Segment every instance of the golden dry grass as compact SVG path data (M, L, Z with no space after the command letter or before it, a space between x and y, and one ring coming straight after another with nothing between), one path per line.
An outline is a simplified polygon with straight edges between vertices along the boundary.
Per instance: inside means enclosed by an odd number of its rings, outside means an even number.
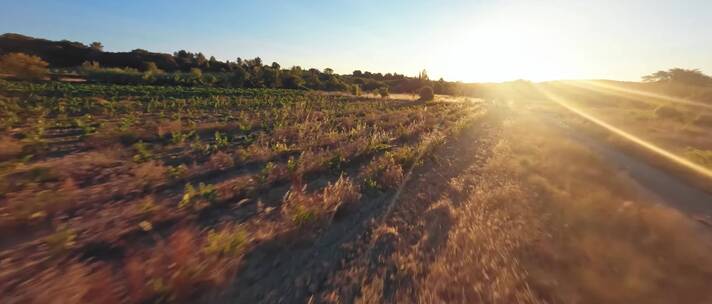
M504 134L485 170L484 178L476 184L462 210L454 213L457 218L456 228L451 231L447 247L432 266L420 295L423 302L556 303L709 303L712 299L707 286L712 280L712 258L708 254L712 248L708 234L687 217L673 210L648 202L632 190L631 181L615 172L588 150L532 119L519 116L506 123Z

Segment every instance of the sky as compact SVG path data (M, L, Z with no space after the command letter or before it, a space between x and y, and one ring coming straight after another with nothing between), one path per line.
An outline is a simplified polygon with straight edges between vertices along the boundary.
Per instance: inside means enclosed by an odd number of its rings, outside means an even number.
M426 68L431 78L470 82L495 82L518 79L538 81L561 79L598 79L639 80L642 75L673 67L696 68L712 75L712 1L600 0L579 1L561 0L521 1L437 1L339 0L283 1L188 1L174 0L74 1L0 0L0 33L10 32L54 40L66 39L86 43L101 41L107 51L129 51L137 48L170 53L182 49L212 55L221 60L261 57L267 64L275 61L284 67L298 65L307 68L332 68L338 73L350 73L355 70L413 75Z

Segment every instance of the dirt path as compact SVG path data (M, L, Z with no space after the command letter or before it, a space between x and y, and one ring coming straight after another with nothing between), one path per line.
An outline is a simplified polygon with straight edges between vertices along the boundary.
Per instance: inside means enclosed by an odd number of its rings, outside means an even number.
M443 145L424 165L416 170L402 193L394 203L392 210L366 233L363 238L348 248L347 258L341 262L341 266L330 274L317 294L312 298L315 302L334 303L364 302L369 303L416 303L420 297L419 293L433 263L442 252L456 223L455 215L458 206L462 206L468 198L461 184L453 184L453 180L466 177L474 179L480 178L477 169L486 163L497 140L502 118L499 113L490 112L483 121L467 129L461 137Z
M712 226L712 194L690 185L686 181L626 152L587 132L579 129L562 121L543 114L534 114L540 116L541 120L560 129L570 138L592 150L609 164L630 177L637 183L637 190L648 197L653 201L678 210Z

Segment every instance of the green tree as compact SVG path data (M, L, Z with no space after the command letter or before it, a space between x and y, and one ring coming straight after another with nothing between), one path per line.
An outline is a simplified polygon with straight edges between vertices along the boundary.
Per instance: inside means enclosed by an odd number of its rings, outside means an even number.
M293 67L292 69L282 74L282 79L281 81L284 88L293 89L302 89L305 83L304 78L303 80L301 76L302 72L300 67Z
M91 48L98 51L103 51L104 46L103 45L101 42L92 42L90 45Z
M262 78L264 85L271 88L275 88L280 86L280 71L279 69L274 67L264 66L262 69Z
M250 76L248 72L240 65L239 65L237 66L236 66L230 79L230 84L235 87L244 87L245 83L248 81Z
M698 69L691 69L673 68L666 71L659 71L642 77L643 82L676 82L694 85L708 85L712 84L712 77L709 76L703 73Z

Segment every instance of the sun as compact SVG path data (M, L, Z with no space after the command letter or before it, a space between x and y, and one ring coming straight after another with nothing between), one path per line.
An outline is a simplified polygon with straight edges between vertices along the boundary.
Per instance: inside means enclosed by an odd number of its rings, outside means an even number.
M539 81L574 78L582 60L575 57L579 52L570 36L561 33L561 25L553 25L545 22L531 23L524 17L514 18L496 18L488 20L481 20L472 24L449 29L442 33L442 41L433 50L439 60L433 63L434 70L450 79L455 79L470 82L495 82L520 79Z

